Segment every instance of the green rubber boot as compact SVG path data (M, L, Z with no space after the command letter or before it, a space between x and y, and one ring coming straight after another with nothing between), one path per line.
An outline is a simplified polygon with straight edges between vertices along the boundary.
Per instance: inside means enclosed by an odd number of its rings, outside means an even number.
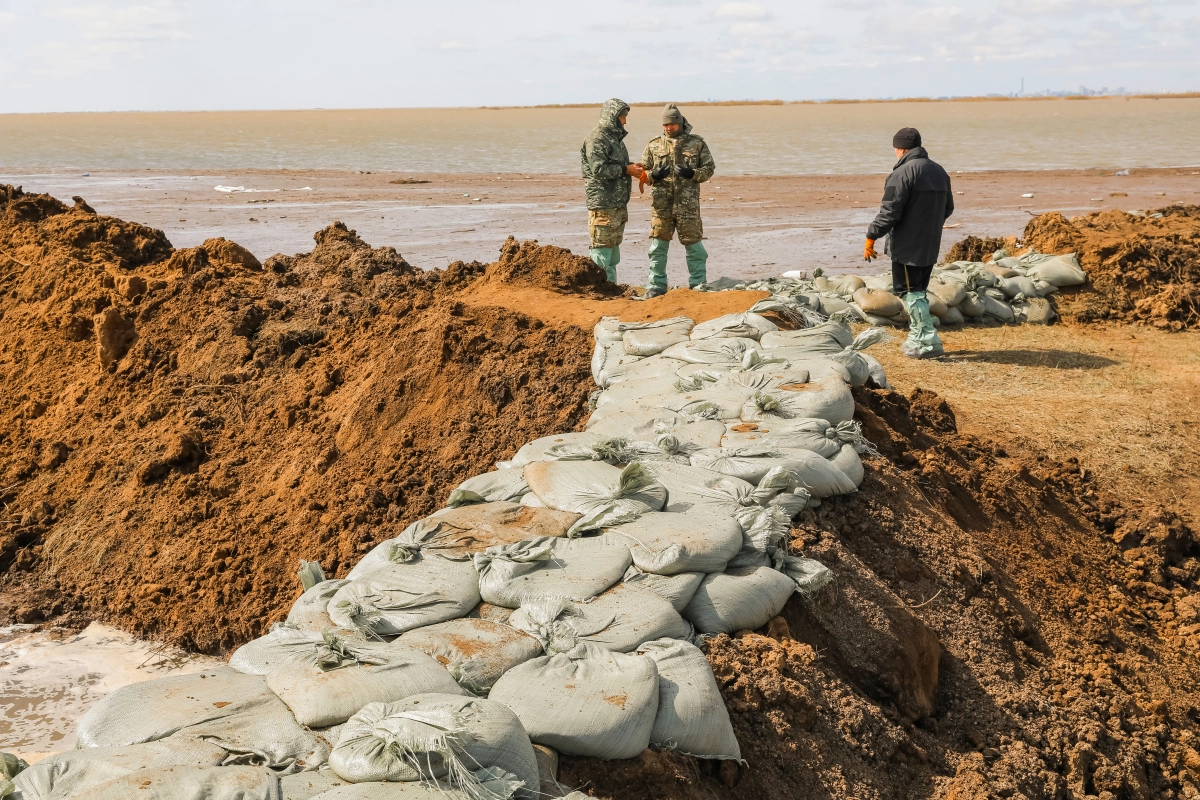
M648 252L649 258L649 272L646 289L646 296L651 297L665 294L667 290L667 279L666 272L669 241L655 238L651 238Z
M697 242L685 246L686 261L689 274L689 287L694 287L707 282L706 273L706 266L708 254L702 242Z
M933 324L926 292L920 291L907 293L903 296L902 301L910 319L910 335L901 346L902 353L907 357L917 359L934 357L943 354L944 350Z
M593 262L605 270L609 282L616 283L617 279L616 268L620 261L620 254L619 247L614 246L609 248L590 248L589 254Z

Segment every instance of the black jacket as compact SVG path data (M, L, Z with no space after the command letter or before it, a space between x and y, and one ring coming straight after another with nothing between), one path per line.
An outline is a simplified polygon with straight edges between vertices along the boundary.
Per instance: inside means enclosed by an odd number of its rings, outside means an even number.
M884 248L894 261L914 266L930 266L938 261L943 225L954 209L950 177L942 167L931 160L923 146L909 151L899 160L886 180L884 194L879 213L868 229L867 237L876 240L890 233L889 243Z

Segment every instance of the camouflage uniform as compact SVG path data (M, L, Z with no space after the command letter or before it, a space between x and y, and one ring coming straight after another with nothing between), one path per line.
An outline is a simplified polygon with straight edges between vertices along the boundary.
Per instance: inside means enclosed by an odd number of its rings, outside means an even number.
M628 219L627 207L631 193L632 177L626 173L626 167L631 163L623 140L628 133L618 118L628 113L630 106L615 97L604 104L598 126L589 134L581 148L581 171L586 184L586 197L589 219L590 254L594 262L606 270L610 281L616 281L616 266L620 260L619 246L622 242L624 229Z
M685 248L691 286L706 282L706 266L707 254L702 243L703 227L700 212L700 184L710 179L715 171L715 163L707 145L701 137L692 133L692 126L680 115L681 127L675 136L664 134L652 140L645 149L642 162L649 173L666 166L672 168L689 167L696 172L690 179L672 174L654 182L652 189L652 215L650 253L651 266L648 287L658 290L666 290L666 258L669 240L677 233L680 242ZM664 121L670 113L678 114L678 109L671 103L664 112Z

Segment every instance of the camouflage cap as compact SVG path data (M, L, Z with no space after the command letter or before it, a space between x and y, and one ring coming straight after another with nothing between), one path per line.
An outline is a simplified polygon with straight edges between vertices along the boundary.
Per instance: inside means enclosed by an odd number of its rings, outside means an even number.
M684 118L675 103L669 103L664 108L662 116L662 124L683 124Z

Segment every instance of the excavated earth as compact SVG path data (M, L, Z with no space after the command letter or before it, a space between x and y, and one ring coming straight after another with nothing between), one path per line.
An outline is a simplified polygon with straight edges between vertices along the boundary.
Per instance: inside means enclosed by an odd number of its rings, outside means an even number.
M444 271L416 272L392 248L372 248L339 223L317 233L313 252L264 262L225 239L178 251L157 231L4 186L0 191L0 459L0 619L75 628L95 619L200 651L223 654L280 619L301 590L294 574L300 558L320 561L330 575L341 575L370 547L439 507L452 487L539 435L579 427L587 412L591 331L486 305L486 293L514 286L555 292L564 304L615 297L591 262L560 249L508 240L494 265L455 263ZM857 415L882 455L869 460L862 490L802 514L792 532L794 544L835 571L836 583L809 600L798 596L763 630L713 638L705 648L725 695L747 763L709 762L659 750L622 763L563 757L560 780L606 798L1105 798L1195 797L1200 793L1200 704L1195 653L1200 643L1200 554L1191 532L1171 510L1114 495L1076 464L1022 459L996 443L958 433L953 411L934 393L857 389Z
M1200 327L1200 206L1172 206L1138 215L1113 210L1068 218L1054 211L1029 220L1021 240L969 237L953 246L946 260L986 261L1001 246L1018 253L1023 246L1049 254L1077 253L1081 265L1088 275L1088 284L1053 295L1056 306L1064 320L1084 323L1101 321L1138 322L1173 331Z

